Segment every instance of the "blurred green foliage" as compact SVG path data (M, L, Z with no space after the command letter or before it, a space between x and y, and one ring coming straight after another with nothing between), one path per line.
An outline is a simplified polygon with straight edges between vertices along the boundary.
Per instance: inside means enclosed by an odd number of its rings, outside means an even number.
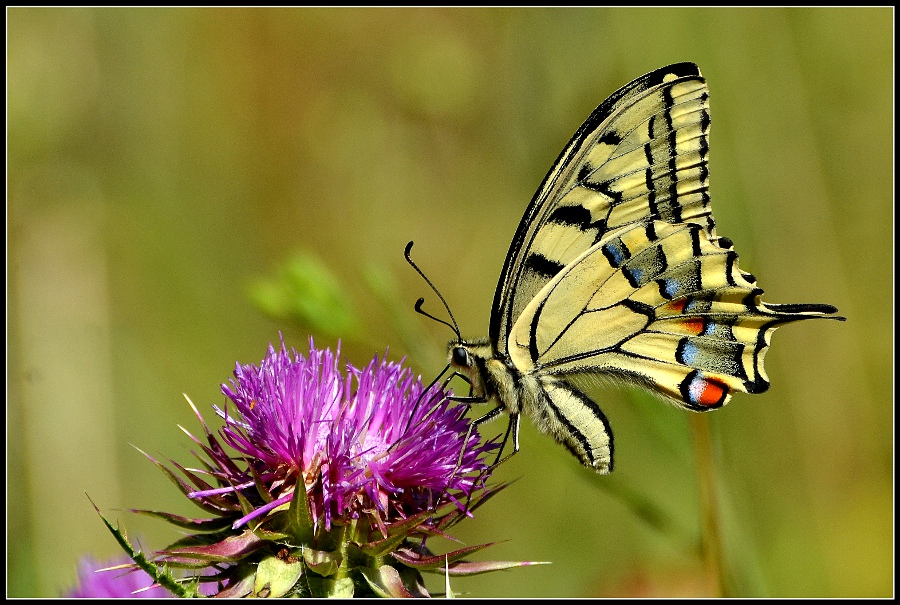
M83 493L152 549L174 539L168 526L114 511L143 507L189 514L192 508L128 443L191 465L190 445L175 425L194 422L181 392L207 411L236 363L257 363L282 330L288 345L304 351L309 333L359 366L389 348L392 359L406 355L428 380L441 369L450 331L413 313L418 296L439 316L439 302L401 258L406 241L416 240L415 258L451 304L465 337L486 335L492 298L506 250L527 202L563 146L592 109L619 86L654 68L686 59L698 63L711 89L711 190L719 233L733 239L743 267L757 275L769 301L834 303L849 320L787 327L778 333L766 361L772 388L762 396L737 395L725 409L712 414L728 563L738 595L790 597L884 597L893 595L893 9L300 9L12 8L7 10L8 240L8 595L54 597L73 582L78 555L110 556L117 550ZM485 596L693 596L704 591L697 541L700 513L685 413L621 386L602 384L592 388L616 432L617 470L609 479L587 472L562 448L523 422L522 452L497 471L498 479L522 478L459 528L468 543L500 540L490 558L553 561L551 565L453 581L455 594ZM298 294L316 307L291 311L285 298Z
M349 298L337 279L322 260L312 254L297 252L281 267L277 276L257 279L248 286L248 297L259 309L274 320L284 322L295 322L299 328L331 338L357 339L360 328L357 316L350 307Z

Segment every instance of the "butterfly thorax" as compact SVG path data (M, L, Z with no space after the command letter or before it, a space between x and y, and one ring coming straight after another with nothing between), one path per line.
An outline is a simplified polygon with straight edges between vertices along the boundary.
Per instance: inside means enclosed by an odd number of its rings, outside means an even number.
M451 341L448 345L448 357L451 367L471 385L472 395L485 402L494 402L504 407L511 414L517 414L521 408L521 385L523 376L507 357L497 352L488 338L469 341L461 340Z

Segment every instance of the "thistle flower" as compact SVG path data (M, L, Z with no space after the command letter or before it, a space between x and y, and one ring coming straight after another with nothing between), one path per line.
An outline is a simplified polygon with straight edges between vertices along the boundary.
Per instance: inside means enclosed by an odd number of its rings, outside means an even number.
M101 563L92 557L86 556L79 561L78 570L78 584L64 596L70 598L165 598L173 596L170 592L159 586L154 584L154 580L142 570L136 569L125 569L132 562L127 556Z
M458 496L469 498L476 487L477 474L487 468L483 456L494 444L480 445L478 433L473 430L464 443L468 425L460 406L451 405L447 393L436 384L426 391L407 367L375 358L362 371L349 366L346 378L338 370L339 355L327 350L315 350L311 341L309 356L305 359L294 351L292 357L283 346L278 353L271 346L261 365L238 365L230 386L222 385L222 392L234 403L243 421L217 408L217 413L227 421L222 439L256 465L259 472L290 485L285 494L236 522L236 527L290 500L298 476L306 487L314 523L330 531L333 519L356 519L362 514L372 514L378 523L405 518L431 508L441 495L459 503ZM197 491L195 497L208 495Z
M425 544L430 536L447 536L446 531L506 485L485 486L490 470L485 458L499 446L492 440L484 443L466 415L466 408L451 401L451 392L436 384L426 388L405 366L376 357L363 370L348 365L344 374L339 368L340 351L316 350L311 339L308 356L270 346L260 365L237 365L232 379L221 387L227 399L224 409L214 408L226 426L215 436L194 407L206 434L206 444L185 431L202 449L202 469L189 469L171 462L188 481L150 457L196 505L211 514L211 518L192 519L158 511L134 511L159 517L191 531L190 535L156 554L153 562L161 569L170 567L200 570L201 593L209 594L212 582L218 596L428 596L420 571L465 575L529 564L521 562L467 562L461 558L490 545L484 543L436 556ZM169 586L180 582L168 576L157 579ZM223 443L238 452L239 456L228 455Z

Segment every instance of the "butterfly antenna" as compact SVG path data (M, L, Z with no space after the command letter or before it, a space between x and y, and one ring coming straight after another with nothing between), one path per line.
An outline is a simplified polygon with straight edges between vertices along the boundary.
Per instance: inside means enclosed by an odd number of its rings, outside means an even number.
M404 254L406 261L413 267L432 289L442 302L453 324L451 324L432 315L422 310L421 307L424 302L424 298L419 298L415 305L415 311L431 319L448 326L453 330L456 335L458 340L461 340L461 335L456 321L445 299L424 273L415 263L410 256L410 252L414 242L410 241L406 246Z
M435 321L446 325L452 329L456 334L458 338L461 338L460 334L457 328L449 323L434 316L424 311L421 307L425 300L424 298L419 298L415 304L414 308L416 312L425 316Z

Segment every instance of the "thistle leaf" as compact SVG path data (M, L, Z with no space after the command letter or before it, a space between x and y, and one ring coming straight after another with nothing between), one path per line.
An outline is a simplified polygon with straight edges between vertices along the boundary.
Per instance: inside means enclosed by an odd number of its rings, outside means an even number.
M192 558L212 562L230 562L241 558L265 545L267 542L261 539L250 530L246 530L241 535L228 537L221 541L214 544L198 546L191 546L165 550L158 553L165 561L168 557L183 558Z
M441 567L433 569L423 569L423 571L434 573L447 574L453 576L467 576L519 567L535 565L550 564L550 562L504 561L487 561L479 562L457 561L445 567Z
M476 545L463 548L441 555L429 555L418 552L410 548L400 548L391 553L394 558L405 565L416 569L427 570L435 569L445 563L445 560L452 562L465 556L493 545L495 543L485 543L487 544Z
M389 565L382 565L376 569L368 568L361 568L360 571L372 589L378 596L386 598L412 598L414 595L407 590L402 581L399 572L394 568Z
M355 589L352 579L348 578L333 579L307 575L307 581L312 597L345 598L353 598Z
M160 511L155 511L139 509L129 509L129 512L158 518L162 519L179 527L195 532L205 533L208 532L217 532L230 526L232 522L229 518L194 519Z
M317 550L309 548L303 548L303 558L309 568L320 576L326 577L331 576L336 573L339 568L343 558L338 550L333 552Z
M296 541L300 544L308 544L312 541L313 535L313 527L312 520L310 515L304 479L302 473L298 473L294 494L291 501L288 513L288 529L293 535Z

